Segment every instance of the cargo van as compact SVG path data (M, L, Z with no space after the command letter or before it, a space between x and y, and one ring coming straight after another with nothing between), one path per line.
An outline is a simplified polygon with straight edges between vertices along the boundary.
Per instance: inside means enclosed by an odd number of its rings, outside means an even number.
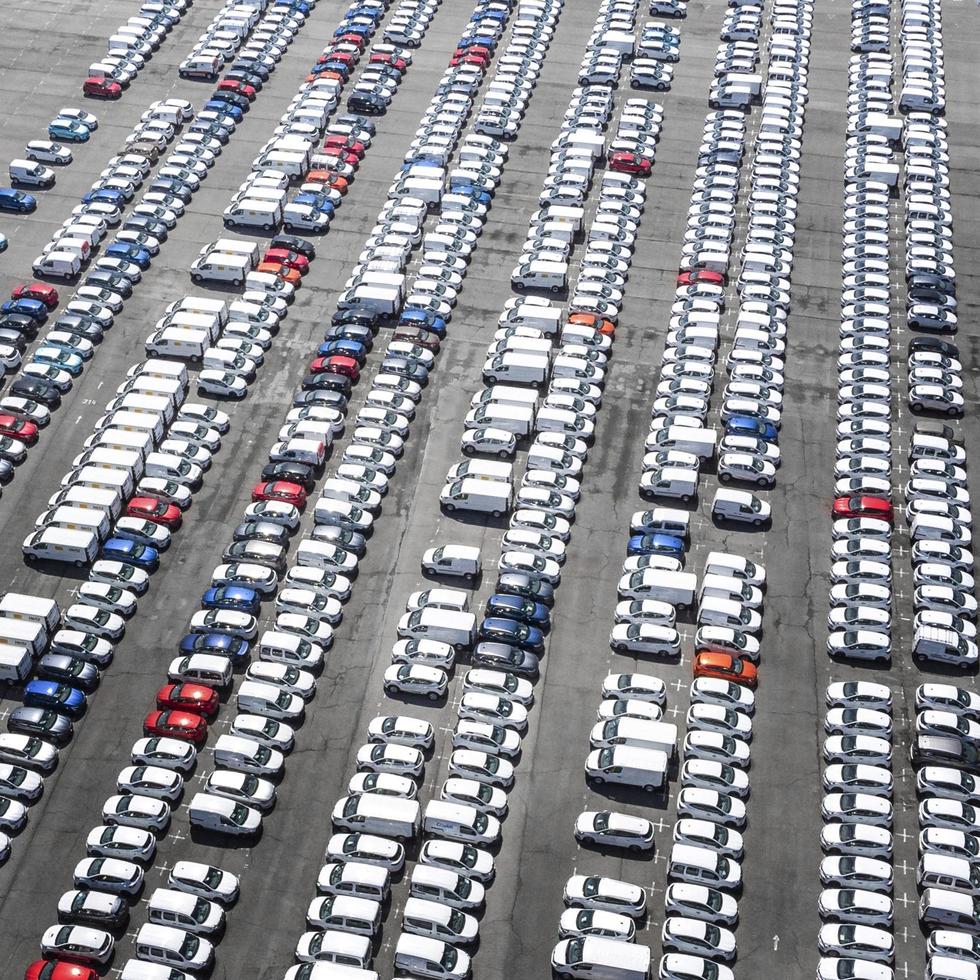
M645 945L588 935L559 941L553 949L551 961L553 970L559 977L584 978L591 980L649 980L651 973L651 949Z
M969 895L940 888L925 888L919 902L919 918L927 928L974 930L980 918L980 901Z
M127 373L127 378L134 379L141 377L146 377L178 380L185 394L189 386L186 366L175 361L157 358L149 358L135 365Z
M641 476L640 489L641 496L673 498L687 503L696 495L698 470L681 467L663 466L647 471Z
M699 603L698 614L698 624L703 625L719 626L755 632L758 628L760 619L759 614L735 600L706 597Z
M665 571L654 568L646 568L623 576L620 582L620 590L637 589L642 598L665 602L684 610L693 604L697 588L697 577L694 573Z
M153 332L147 337L144 348L149 357L156 354L198 362L203 359L205 349L209 346L211 339L207 331L174 326L170 326Z
M677 725L668 723L624 716L618 718L599 721L593 727L590 734L590 741L593 747L601 748L623 746L661 751L668 756L668 763L676 755L677 733Z
M55 183L55 174L53 170L39 163L24 159L13 159L9 165L9 176L12 184L44 189L52 187Z
M717 436L714 429L696 428L690 428L685 426L671 425L658 431L654 441L657 449L674 449L694 454L701 459L709 459L713 457L717 441Z
M61 619L61 613L57 600L13 592L7 592L0 601L0 619L5 620L9 619L41 624L48 634L52 634L59 626Z
M122 493L116 490L102 489L78 484L74 484L66 489L58 491L49 498L48 506L52 508L65 505L75 508L94 509L105 514L114 521L121 513L123 497Z
M917 870L917 882L920 888L941 888L973 896L980 896L980 870L967 859L934 853L924 853L920 858Z
M123 470L131 474L136 481L141 478L145 464L144 458L140 453L127 450L104 447L97 447L87 449L72 460L72 467L77 468L91 465Z
M333 930L371 937L376 935L381 923L382 907L379 902L345 896L323 896L312 899L307 916L308 923L321 925L327 930ZM301 980L308 980L304 974ZM377 976L371 972L370 976Z
M25 679L32 669L34 662L34 655L26 646L11 642L0 636L0 683L16 683Z
M567 287L567 262L553 262L541 260L534 260L520 265L511 273L511 284L514 289L520 291L526 289L546 290L554 293L558 293Z
M534 411L529 407L525 407L491 402L470 410L464 418L464 427L470 429L488 426L500 429L512 433L520 439L529 436L534 422Z
M190 271L191 279L196 283L206 282L229 283L238 288L245 282L246 276L252 267L247 256L229 254L215 251L206 253L198 258L191 264Z
M39 529L50 527L90 532L95 534L99 542L103 542L108 538L111 528L110 521L108 515L101 511L89 508L80 508L68 506L60 506L40 513L35 522L35 527Z
M421 864L417 864L411 873L410 884L410 896L438 902L460 909L471 909L482 906L485 896L485 889L482 883L446 869Z
M93 532L55 528L46 528L35 532L25 538L22 548L25 558L70 563L80 568L94 560L98 551L98 538Z
M978 645L957 631L930 627L919 627L914 634L912 653L914 657L937 662L950 663L966 668L978 663Z
M48 640L48 631L43 623L31 620L2 617L0 621L0 642L15 646L26 648L34 657L43 652Z
M271 231L279 227L283 218L283 208L281 202L259 199L252 196L247 196L228 206L223 212L224 221L226 225L247 228L260 228L267 231Z
M585 763L585 776L596 784L617 783L641 788L646 792L653 792L664 786L670 761L665 752L653 749L621 745L596 749L590 752Z
M169 304L166 308L165 312L170 315L179 312L215 317L220 325L224 325L228 320L228 310L225 301L206 297L192 295L183 297ZM244 250L242 254L250 254Z
M177 310L162 317L155 323L155 330L161 330L170 327L201 331L206 332L212 342L220 335L221 324L217 317L209 314L195 313L184 310Z
M111 411L100 417L93 426L96 431L111 427L144 433L150 433L156 442L163 438L165 426L161 418L145 412Z
M471 975L471 956L458 947L436 939L403 932L399 935L395 948L394 965L396 970L402 970L413 976L432 977L443 977L447 980L463 980Z
M369 793L341 798L334 807L332 815L334 829L393 837L402 840L412 840L418 833L421 820L421 807L418 801Z
M501 517L511 509L513 500L510 484L491 479L483 479L474 477L456 480L446 484L440 494L440 502L447 512L451 513L457 510L464 510L491 514L495 518Z
M185 389L180 380L176 378L165 378L143 374L139 374L134 377L126 379L117 389L118 394L125 394L132 393L167 399L173 409L177 410L185 398Z
M204 352L202 360L202 365L204 369L218 370L234 374L243 378L247 381L254 379L257 369L256 361L235 352L215 347L207 347Z
M253 171L269 169L279 171L286 175L292 182L304 177L309 166L309 158L307 154L280 150L270 150L260 155L253 163Z
M722 552L715 551L709 553L706 558L704 571L705 575L721 575L737 578L764 589L766 578L764 569L757 564L741 556Z
M146 456L153 451L154 443L152 433L143 433L121 429L110 426L95 433L87 438L83 444L86 449L104 448L135 452L145 461Z
M83 467L80 471L71 471L62 479L62 486L66 489L72 486L81 485L114 491L125 497L132 496L134 483L131 475L122 470L91 465Z
M373 287L366 285L359 285L345 291L338 300L337 305L339 309L347 309L358 308L377 315L388 317L395 316L400 310L402 303L401 297L398 289Z
M434 800L430 800L426 805L423 822L424 833L440 838L480 846L493 846L499 841L501 829L500 821L491 815L483 813L471 806Z
M483 378L490 383L508 382L516 384L543 385L548 381L549 359L546 354L524 354L511 351L507 351L488 358L483 367Z
M741 884L741 869L739 864L733 860L707 848L683 844L674 844L670 853L668 872L670 878L690 883L728 890L738 889Z
M140 928L135 940L135 950L139 958L168 966L188 969L195 973L210 969L214 959L213 946L208 940L177 928L147 923Z
M476 616L472 613L438 609L424 608L404 614L398 622L398 635L405 638L431 639L447 643L457 650L469 648L474 641L476 630Z
M63 249L57 249L51 251L35 260L32 267L35 274L40 277L70 279L74 278L79 274L81 267L81 257Z
M562 322L562 311L559 307L533 305L524 302L505 310L497 322L501 327L510 326L524 326L541 330L544 335L552 337L558 333Z

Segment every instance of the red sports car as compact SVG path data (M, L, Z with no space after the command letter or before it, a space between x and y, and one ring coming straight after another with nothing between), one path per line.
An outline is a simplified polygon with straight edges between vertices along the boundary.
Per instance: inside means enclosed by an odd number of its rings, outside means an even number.
M199 715L187 711L171 710L154 710L147 714L143 724L144 735L170 737L191 742L196 745L201 745L207 740L208 726L204 718Z
M301 275L305 275L309 270L310 266L309 259L297 252L288 250L284 248L270 248L265 253L263 257L263 262L274 262L284 265L288 268L296 270Z
M77 964L39 960L32 963L25 971L24 980L98 980L98 974L91 968Z
M889 522L893 522L893 508L891 502L884 498L872 496L854 496L835 498L832 508L833 518L859 518L863 517L876 518Z
M310 364L310 372L316 374L325 372L343 375L350 378L356 382L359 377L360 369L355 359L341 355L335 355L330 357L317 357Z
M198 714L210 719L217 713L219 706L218 694L214 689L204 685L192 683L165 684L157 693L156 698L157 707L162 710L172 709L177 711Z
M50 310L57 306L59 302L59 294L55 287L42 283L33 282L21 284L14 289L11 294L12 299L28 298L41 301Z
M652 173L652 162L649 158L633 153L625 151L618 151L611 154L608 159L608 166L610 170L625 173L647 177Z
M217 90L230 92L244 96L249 102L253 102L257 95L256 89L252 86L242 81L234 79L222 79L217 86Z
M292 504L299 508L304 507L307 497L306 492L300 485L286 481L264 481L256 484L253 488L251 498L253 502L277 500Z
M677 277L677 285L682 286L692 285L698 283L706 283L718 285L725 285L725 278L724 274L708 270L695 270L680 273Z
M174 505L153 497L139 496L131 499L126 507L126 516L142 518L171 529L175 530L181 526L182 518L180 509Z
M0 413L0 435L7 436L18 440L28 445L33 445L37 442L39 431L37 425L29 421L4 413Z

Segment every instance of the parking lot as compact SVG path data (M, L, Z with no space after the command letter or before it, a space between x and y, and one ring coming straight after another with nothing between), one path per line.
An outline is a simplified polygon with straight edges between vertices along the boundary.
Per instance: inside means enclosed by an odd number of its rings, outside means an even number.
M771 527L744 531L712 522L708 507L718 480L702 473L686 567L700 575L707 552L727 550L764 564L767 577L735 972L757 978L810 977L817 963L824 690L834 680L865 679L888 685L894 693L895 976L921 977L927 954L916 910L916 792L907 752L915 720L914 691L925 679L943 678L976 692L976 679L913 663L909 544L903 521L897 521L891 666L833 662L826 653L833 484L849 12L845 5L815 3L802 154L778 481L763 497L773 505ZM630 516L644 505L636 490L658 376L724 6L691 0L678 26L684 42L669 92L630 92L626 70L614 97L614 122L629 97L643 96L664 106L664 119L606 383L530 720L474 955L474 977L547 977L566 880L573 874L604 874L643 886L650 910L637 936L658 962L678 782L656 795L589 788L582 774L603 676L632 669L657 675L667 684L667 713L683 739L694 646L694 619L681 617L682 655L678 662L612 653L608 645ZM198 835L180 808L147 874L146 898L179 859L206 861L242 876L242 893L218 948L213 977L281 978L292 963L331 828L330 812L347 787L370 720L378 714L408 714L431 721L437 738L418 797L433 800L446 773L465 664L458 664L445 703L386 698L382 681L408 594L431 585L418 571L423 550L444 543L478 546L485 564L469 602L478 615L493 589L505 521L442 513L438 498L448 468L461 459L457 444L519 255L599 3L567 0L507 163L459 301L326 663L261 837L245 848ZM250 495L281 422L472 8L458 0L443 0L395 97L327 235L316 237L317 257L245 401L220 403L232 426L98 689L0 873L0 975L15 978L33 959L95 825L190 618ZM223 235L220 215L346 8L335 0L320 0L97 352L0 499L0 589L56 598L65 609L85 574L27 566L19 548L130 365L142 359L144 339L169 302L193 291L186 269L203 244ZM81 105L79 86L124 12L119 4L52 4L8 10L0 82L6 104L0 159L13 159L63 105ZM218 8L214 0L197 0L119 102L84 101L101 125L32 215L0 217L10 247L0 258L0 288L30 280L31 263L152 100L173 97L201 103L211 86L178 78L175 69ZM952 201L966 417L957 424L969 458L980 458L980 431L973 416L980 356L970 318L980 303L975 267L980 227L973 170L980 148L971 58L980 30L975 5L950 0L943 6ZM893 486L903 486L912 416L904 399L903 205L893 206ZM628 858L575 843L575 815L608 805L654 821L655 850ZM391 978L409 875L397 878L375 950L374 970ZM117 976L146 910L137 903L106 975ZM381 357L373 354L351 398L351 414L359 408ZM0 687L0 720L7 719L23 692ZM755 109L748 115L743 187L751 157ZM209 773L203 758L184 793L187 800ZM337 439L325 472L331 476L350 437ZM212 726L220 736L231 725L232 703ZM728 350L734 313L722 328L721 352ZM270 602L262 610L260 630L276 619ZM205 293L232 300L232 290Z

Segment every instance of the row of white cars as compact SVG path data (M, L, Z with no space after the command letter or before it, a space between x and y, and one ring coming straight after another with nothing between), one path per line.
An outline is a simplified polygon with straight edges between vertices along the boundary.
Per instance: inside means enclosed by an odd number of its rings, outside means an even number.
M229 61L233 60L243 46L256 26L267 4L267 0L227 0L194 44L178 68L178 74L184 78L202 78L214 80ZM255 49L256 53L264 55L266 50L261 46Z

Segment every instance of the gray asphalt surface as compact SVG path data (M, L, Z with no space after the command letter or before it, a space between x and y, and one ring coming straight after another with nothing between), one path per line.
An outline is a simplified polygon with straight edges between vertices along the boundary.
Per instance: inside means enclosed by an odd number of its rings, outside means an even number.
M483 980L544 978L560 912L563 881L574 872L606 872L649 888L650 918L640 937L658 954L675 791L652 804L627 794L598 795L581 775L602 676L637 662L609 652L608 639L629 518L642 504L636 488L723 8L691 0L673 90L658 97L667 112L601 412L532 716L481 931L475 975ZM860 675L887 682L896 690L897 761L904 758L911 698L923 674L907 654L908 624L888 672L831 664L824 651L829 565L844 117L848 8L816 5L812 44L780 469L771 530L756 534L718 529L706 517L714 479L703 480L688 567L700 573L706 552L723 547L765 562L769 576L738 939L740 976L772 979L812 975L816 959L823 691L828 681ZM422 402L335 644L261 840L251 849L226 849L190 837L184 816L177 818L148 877L147 895L178 859L194 856L243 874L243 892L219 948L215 977L279 978L291 961L330 830L329 810L344 791L370 718L401 709L382 694L381 679L406 597L424 584L417 561L425 547L448 541L480 545L486 557L498 553L501 528L446 518L436 506L493 330L571 89L598 0L568 1L464 287L438 367ZM16 978L31 959L108 797L199 596L245 503L285 409L471 7L465 0L445 0L332 228L247 401L229 408L234 424L98 693L0 875L0 976ZM221 234L220 214L341 14L337 0L321 1L67 401L0 501L0 588L68 598L77 581L25 567L18 548L128 366L141 358L143 341L165 304L192 289L185 269L201 244ZM0 161L17 156L63 104L78 105L80 81L131 4L49 4L11 8L0 42L0 87L6 102ZM0 218L12 245L0 259L0 291L23 280L40 249L152 99L173 95L201 102L209 87L176 79L176 66L219 5L199 0L118 104L85 104L100 117L100 128L30 218ZM971 319L980 301L974 268L980 234L973 165L980 150L972 61L978 22L973 4L949 2L944 11L956 249L966 390L973 404L980 364ZM576 813L604 803L654 819L659 841L652 858L626 860L577 847L571 832ZM896 852L897 973L921 976L925 948L915 917L914 840L906 836ZM636 664L669 683L669 709L681 725L686 711L693 629L688 628L682 662ZM439 738L421 796L428 799L446 772L442 749L455 718L453 697L446 705L401 707L438 725ZM388 977L406 887L396 887L378 952L378 969ZM915 835L914 786L898 778L896 833ZM980 452L977 422L970 415L962 426L972 459ZM911 423L898 397L897 447ZM0 721L16 704L16 692L0 691ZM475 600L493 591L490 566ZM191 794L210 768L204 763L187 789ZM895 262L903 261L899 210ZM123 936L117 967L132 945Z

